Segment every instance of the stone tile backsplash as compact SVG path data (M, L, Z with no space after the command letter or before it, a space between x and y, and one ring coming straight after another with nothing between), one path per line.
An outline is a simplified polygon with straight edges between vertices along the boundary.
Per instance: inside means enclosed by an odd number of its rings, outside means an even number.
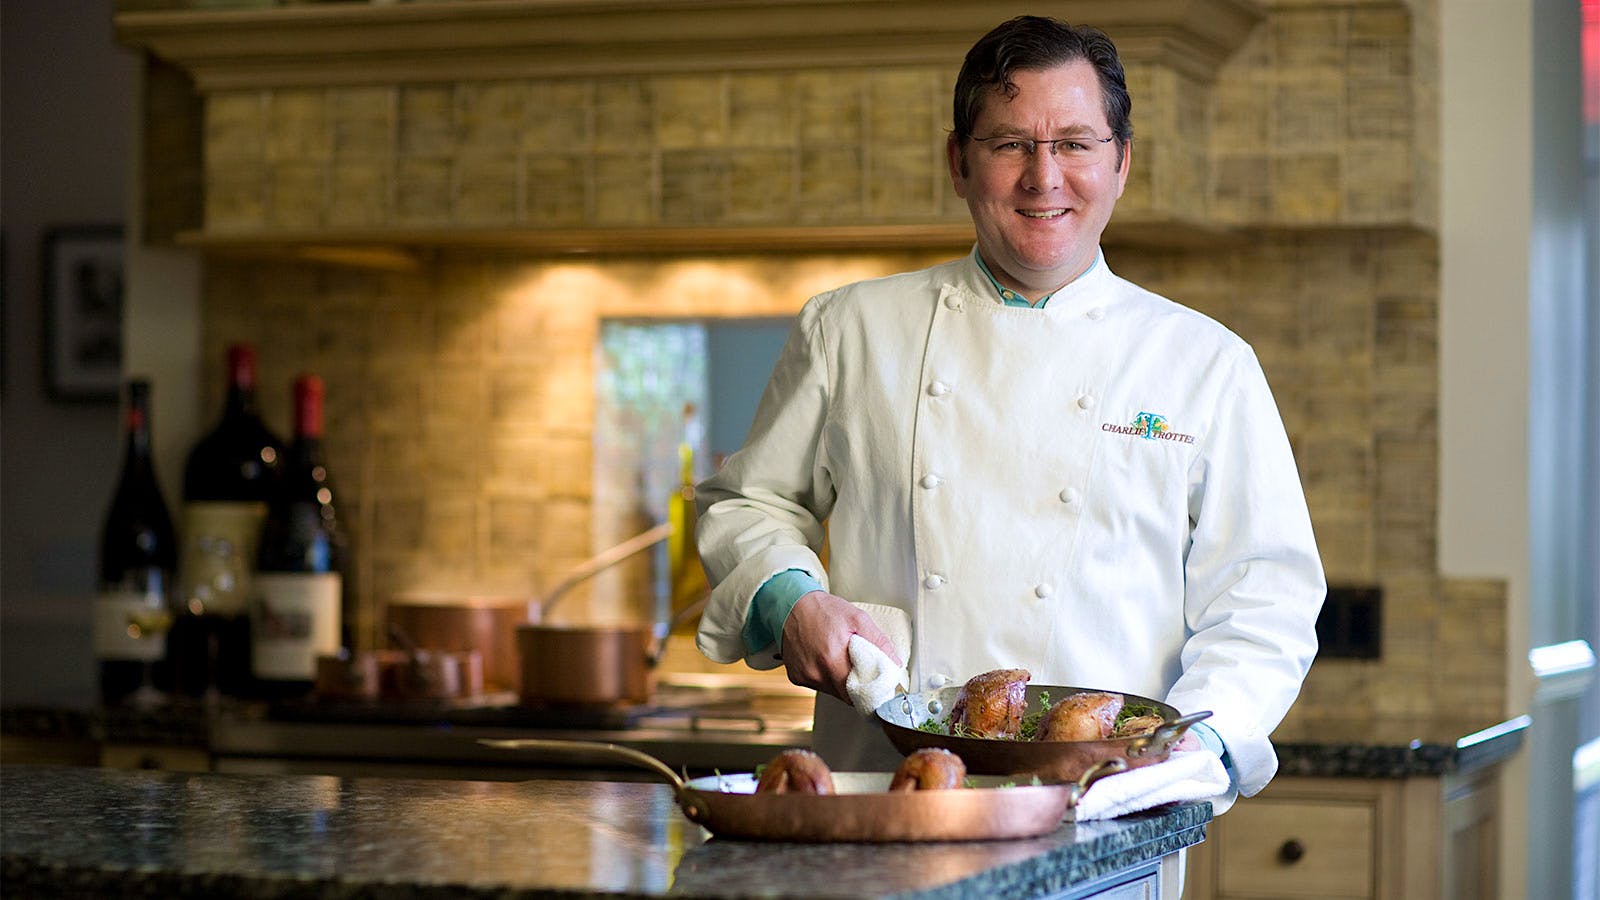
M1446 705L1466 717L1503 711L1504 584L1443 579L1437 571L1438 361L1436 26L1431 2L1275 5L1213 82L1147 62L1129 63L1136 129L1134 168L1106 253L1118 273L1214 316L1253 343L1269 376L1296 453L1330 580L1383 586L1383 658L1318 662L1292 715L1299 721L1346 718L1354 711L1416 716ZM205 408L221 404L223 346L240 338L260 345L264 408L274 425L287 427L290 378L313 369L328 382L329 455L358 553L359 633L374 642L384 600L408 586L489 585L524 591L551 584L569 565L630 532L624 505L595 498L631 496L636 484L595 483L596 350L603 320L791 315L808 296L848 281L931 264L965 251L952 245L922 252L537 258L507 250L438 248L414 271L382 271L208 254L204 296ZM204 229L212 234L403 228L578 228L966 222L942 163L953 68L890 65L852 69L747 71L210 92L204 109ZM615 585L644 583L637 570L572 596L564 617L642 617L647 607ZM1202 241L1117 243L1116 227L1204 223L1234 230Z

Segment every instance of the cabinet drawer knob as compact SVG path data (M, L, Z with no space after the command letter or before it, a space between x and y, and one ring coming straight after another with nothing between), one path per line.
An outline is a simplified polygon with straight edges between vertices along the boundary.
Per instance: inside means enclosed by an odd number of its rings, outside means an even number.
M1279 849L1278 856L1281 861L1287 864L1294 864L1304 857L1306 850L1305 845L1298 839L1292 838L1285 841Z

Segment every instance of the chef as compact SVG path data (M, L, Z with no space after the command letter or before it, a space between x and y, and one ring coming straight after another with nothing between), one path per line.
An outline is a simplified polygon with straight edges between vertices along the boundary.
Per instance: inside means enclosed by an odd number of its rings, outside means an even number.
M970 49L957 81L947 156L953 188L969 207L978 240L969 256L927 269L844 286L808 300L783 348L744 445L698 491L698 546L714 588L696 640L712 660L786 669L792 682L818 689L813 745L835 770L892 769L901 759L873 720L847 702L851 637L858 634L906 669L909 690L935 689L996 668L1027 667L1035 683L1088 686L1161 698L1182 711L1212 710L1198 736L1222 757L1239 793L1254 794L1278 766L1268 737L1296 697L1316 649L1314 624L1326 587L1295 462L1267 382L1251 347L1221 324L1116 276L1098 244L1132 167L1130 103L1117 50L1102 32L1041 17L1021 17L998 26Z

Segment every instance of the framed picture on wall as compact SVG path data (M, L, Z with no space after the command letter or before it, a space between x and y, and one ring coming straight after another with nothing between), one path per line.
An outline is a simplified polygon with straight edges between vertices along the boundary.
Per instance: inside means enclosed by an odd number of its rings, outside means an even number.
M120 389L124 274L123 232L120 225L71 225L45 229L41 264L44 310L44 366L47 394L57 400L116 402Z

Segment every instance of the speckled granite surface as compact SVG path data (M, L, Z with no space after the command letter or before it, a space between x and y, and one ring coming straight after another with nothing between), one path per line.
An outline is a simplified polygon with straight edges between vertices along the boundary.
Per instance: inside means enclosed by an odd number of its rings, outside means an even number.
M1395 778L1437 776L1467 771L1506 760L1520 748L1531 720L1524 715L1498 723L1485 725L1455 722L1408 720L1372 720L1295 723L1282 728L1272 736L1280 762L1279 775L1327 777Z
M1157 858L1203 839L1210 812L1207 804L1185 804L1105 822L1065 825L1046 837L1021 841L941 844L831 845L766 844L712 839L680 814L667 785L552 781L507 783L138 772L88 768L9 766L0 768L0 890L7 898L85 896L156 897L208 896L382 898L623 896L918 897L1033 896L1075 885Z

